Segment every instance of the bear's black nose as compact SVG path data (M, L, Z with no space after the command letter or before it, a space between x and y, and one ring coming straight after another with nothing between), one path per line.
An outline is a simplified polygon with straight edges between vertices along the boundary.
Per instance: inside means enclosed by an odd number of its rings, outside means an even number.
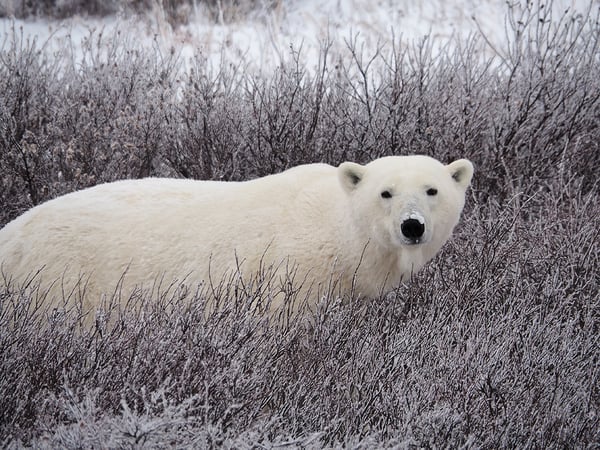
M407 238L412 240L416 240L422 237L424 233L425 229L425 225L418 220L414 219L406 219L401 225L401 230L403 235Z

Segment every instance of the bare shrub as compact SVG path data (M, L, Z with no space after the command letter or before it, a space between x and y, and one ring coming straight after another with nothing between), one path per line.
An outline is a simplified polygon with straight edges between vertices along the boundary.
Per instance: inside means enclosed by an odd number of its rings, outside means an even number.
M174 27L188 23L190 18L196 13L199 7L214 23L229 23L245 19L261 10L269 10L281 7L281 0L204 0L200 1L188 0L27 0L2 0L0 7L0 17L9 17L26 18L34 16L48 17L58 19L62 19L78 15L96 17L101 17L118 14L133 14L144 15L157 13L165 19L167 23Z

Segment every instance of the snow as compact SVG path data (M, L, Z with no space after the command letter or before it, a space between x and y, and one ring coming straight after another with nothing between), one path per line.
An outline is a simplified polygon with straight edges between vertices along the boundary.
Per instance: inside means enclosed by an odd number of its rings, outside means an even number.
M508 6L506 0L430 0L426 1L404 0L280 0L274 8L253 12L244 21L214 23L200 6L196 7L188 25L172 29L158 11L149 12L145 18L135 20L112 17L103 19L83 19L79 17L60 22L0 19L0 35L4 36L2 45L7 45L14 36L10 31L13 26L26 40L34 38L50 52L57 52L66 42L78 49L87 38L101 32L106 39L119 31L137 45L150 46L158 44L164 50L172 48L180 52L185 61L198 54L214 67L224 62L241 63L247 71L269 71L288 59L292 51L298 51L309 69L317 68L321 45L328 41L331 45L330 56L345 58L349 53L347 42L354 41L367 58L374 55L381 46L406 45L419 40L429 34L438 49L454 42L454 37L464 38L480 30L493 46L501 50L506 44L506 17ZM599 0L555 0L552 5L553 18L557 18L566 10L583 14L591 7L597 8Z

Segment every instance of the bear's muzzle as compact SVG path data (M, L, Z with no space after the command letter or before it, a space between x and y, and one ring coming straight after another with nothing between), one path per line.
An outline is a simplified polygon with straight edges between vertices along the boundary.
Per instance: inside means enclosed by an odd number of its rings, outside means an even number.
M426 229L425 222L424 218L419 214L414 212L404 217L404 219L400 225L400 228L402 235L404 243L408 245L414 245L422 243L425 233Z

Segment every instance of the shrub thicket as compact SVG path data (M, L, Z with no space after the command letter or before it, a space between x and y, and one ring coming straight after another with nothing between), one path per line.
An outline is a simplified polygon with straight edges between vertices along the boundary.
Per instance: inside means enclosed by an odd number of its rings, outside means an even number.
M277 328L245 307L250 298L264 296L264 286L222 285L222 309L208 316L203 311L203 293L171 285L147 298L131 298L143 307L112 311L111 320L100 317L92 330L81 329L76 310L59 317L43 310L43 293L16 287L6 277L0 284L0 440L5 446L64 447L186 446L271 447L369 446L411 448L538 448L593 447L600 443L600 345L599 246L600 99L599 22L597 13L550 22L544 8L530 7L519 13L511 9L510 46L487 60L481 51L482 38L474 37L435 54L428 40L410 47L383 48L374 55L364 55L349 41L351 59L332 62L324 44L319 71L307 71L298 55L270 75L251 76L233 64L212 69L199 57L184 70L177 53L146 50L127 43L127 36L91 36L78 59L67 50L51 57L41 48L14 35L0 50L0 225L49 198L104 181L153 175L226 180L250 179L306 162L366 161L383 155L422 153L447 161L460 157L470 158L478 168L462 222L450 243L424 271L386 297L374 299L325 299L317 310Z
M157 13L167 22L172 25L187 24L199 9L215 23L219 23L239 21L263 9L276 9L281 7L281 0L117 0L0 0L0 17L8 17L13 16L18 18L43 17L62 19L78 15L88 17L103 17L116 14L128 15L133 14L144 16L150 11Z

